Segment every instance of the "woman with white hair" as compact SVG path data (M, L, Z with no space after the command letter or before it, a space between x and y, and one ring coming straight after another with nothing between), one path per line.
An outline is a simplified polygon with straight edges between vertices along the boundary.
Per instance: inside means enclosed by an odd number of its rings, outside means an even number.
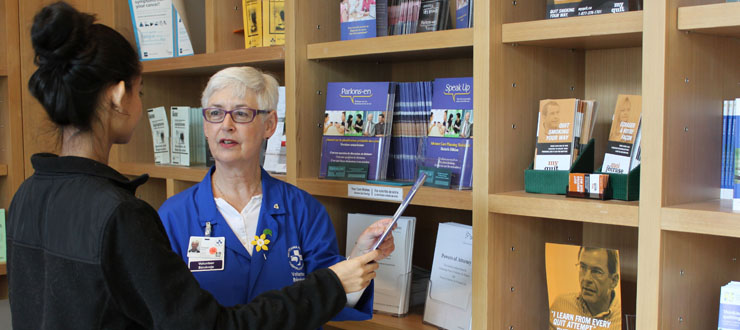
M294 186L273 178L260 167L260 152L263 141L272 135L277 125L278 82L274 78L250 67L233 67L219 71L210 78L202 97L204 130L215 164L201 182L167 200L159 211L174 251L184 259L202 287L213 294L219 302L227 306L246 303L262 292L281 288L302 280L314 270L325 268L344 259L339 253L334 227L324 207L310 195ZM348 295L347 305L334 320L359 320L372 318L372 283L369 289ZM362 255L369 250L389 223L390 218L375 223L364 231L353 250L351 257ZM392 236L381 245L380 261L394 250ZM200 253L189 253L190 241L200 240ZM222 255L217 244L225 244Z

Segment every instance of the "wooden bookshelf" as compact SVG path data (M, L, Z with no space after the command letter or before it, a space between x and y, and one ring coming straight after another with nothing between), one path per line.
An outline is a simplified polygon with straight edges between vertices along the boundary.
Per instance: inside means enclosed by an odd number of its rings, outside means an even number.
M200 182L208 171L208 167L202 166L196 166L188 167L161 165L142 163L119 163L113 166L117 170L123 174L135 176L146 174L153 178L166 179L172 179L189 182Z
M379 314L374 314L371 320L359 322L354 321L332 322L327 323L324 329L360 330L396 330L417 329L421 330L426 329L430 330L439 328L422 323L423 316L420 314L411 313L404 317L397 317Z
M210 168L204 165L199 165L187 167L182 166L160 165L145 163L139 163L125 162L112 165L114 168L123 174L127 175L136 176L147 174L152 178L177 180L185 182L196 183L202 180ZM285 175L275 174L269 174L275 178L284 181L288 180Z
M735 237L740 238L740 211L732 211L732 200L721 200L717 199L708 201L684 204L662 208L662 213L661 229L666 230L693 233L707 234L718 236Z
M637 47L642 46L643 16L643 11L631 12L542 20L502 24L502 43L540 46L558 48L595 49Z
M8 165L6 164L0 164L0 176L7 176L8 174Z
M323 92L330 81L414 81L473 75L475 83L476 134L473 191L455 191L423 187L410 209L429 233L442 221L472 223L474 230L473 329L544 329L547 325L547 313L530 313L547 309L543 245L554 242L619 248L624 278L636 281L636 287L623 292L623 313L639 313L637 329L700 329L716 325L719 287L740 273L740 265L734 258L740 255L740 213L732 211L729 203L713 199L719 177L721 99L740 96L740 63L736 55L740 49L740 3L727 3L723 0L647 0L643 11L549 20L543 20L547 1L475 0L475 28L338 42L341 25L335 7L325 5L323 0L286 0L286 46L241 50L232 32L241 14L232 6L224 7L207 0L209 26L209 53L143 63L147 77L144 104L150 106L196 103L207 75L231 65L252 65L279 72L286 85L289 181L317 197L332 218L341 247L349 212L385 212L394 209L394 204L347 198L347 185L366 183L317 179L321 133L317 128L327 101ZM591 98L601 102L599 129L608 131L614 100L619 93L643 95L643 159L640 202L582 200L522 192L523 170L532 160L538 101L547 98ZM32 173L30 163L22 164L33 153L54 148L55 140L38 138L39 132L44 132L45 114L23 86L34 69L31 43L18 27L27 27L43 1L0 1L9 20L0 23L9 38L6 45L0 40L0 64L0 83L8 84L0 93L8 102L0 106L0 119L18 128L4 143L8 176L0 180L6 205L23 177ZM118 152L114 167L129 175L148 173L153 177L137 194L154 205L201 180L208 169L152 165L150 129L145 122L135 131L133 142ZM401 319L380 315L366 322L330 322L326 328L353 329L427 329L419 313ZM82 10L95 11L106 25L122 19L117 28L125 33L130 20L126 1L116 0L112 5L90 1L77 3ZM419 234L415 259L431 257L432 235ZM596 153L597 164L603 153L602 146Z
M7 263L3 262L1 263L0 264L0 276L2 275L6 275L7 273Z
M718 35L735 37L736 38L740 37L740 3L736 2L731 3L722 3L705 5L681 7L678 8L678 21L677 25L679 30Z
M417 205L446 208L464 210L472 210L472 192L427 187L421 187L417 192L411 204ZM348 184L353 184L382 187L399 188L398 186L371 184L360 181L344 181L320 179L312 179L298 178L298 187L308 192L313 195L343 198L348 198ZM408 193L410 186L402 186L404 196Z
M569 198L562 195L533 194L522 191L511 192L489 195L489 211L493 213L577 221L587 223L606 224L633 227L638 227L638 202L629 202L614 200L603 201L577 198Z
M143 62L143 73L148 74L187 75L204 75L213 73L223 68L239 65L245 65L256 66L268 69L278 69L282 72L285 56L285 46L272 46L247 49L230 50L214 53L198 54L191 56L178 57L158 60L146 61Z
M379 60L402 59L407 60L431 58L441 58L467 56L472 58L473 52L473 28L440 31L354 40L326 42L307 45L307 57L311 60L331 59L336 60Z

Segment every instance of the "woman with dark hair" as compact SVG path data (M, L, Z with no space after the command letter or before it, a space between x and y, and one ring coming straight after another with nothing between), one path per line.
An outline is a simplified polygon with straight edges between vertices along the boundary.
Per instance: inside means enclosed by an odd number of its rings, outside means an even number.
M461 118L461 114L459 111L456 115L455 122L454 120L453 130L455 134L459 134L460 133L460 129L462 122Z
M355 133L361 134L364 123L363 119L362 118L362 114L357 114L356 117L356 119L354 123L354 127Z
M352 134L353 132L354 122L354 118L352 114L349 114L347 118L347 128L344 133L348 133Z
M119 33L103 25L94 23L94 17L80 12L65 3L56 3L42 9L34 18L31 34L38 69L29 80L29 89L42 105L61 135L61 155L37 154L31 158L35 173L24 182L15 195L8 213L7 234L8 273L13 329L69 328L73 329L316 329L345 307L347 293L362 290L370 283L378 264L370 262L388 256L381 250L377 250L311 273L302 281L278 291L265 292L246 305L225 308L200 287L182 260L173 252L156 211L134 195L135 189L147 180L147 175L130 180L107 165L110 150L113 144L124 144L129 141L142 114L141 95L141 67L135 51Z

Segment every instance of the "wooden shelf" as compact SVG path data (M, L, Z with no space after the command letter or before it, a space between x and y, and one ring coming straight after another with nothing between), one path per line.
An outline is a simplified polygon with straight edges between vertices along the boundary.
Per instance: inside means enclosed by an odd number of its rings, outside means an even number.
M145 174L149 174L151 178L166 179L171 179L188 182L200 182L204 177L210 168L204 165L187 167L163 165L159 165L144 163L119 163L112 166L121 173L127 175L137 176ZM269 174L273 177L282 181L286 181L287 179L285 175L275 174Z
M307 45L307 58L313 60L325 59L344 60L374 60L397 59L410 60L414 59L435 58L456 57L467 56L472 58L473 52L473 28L439 31L363 39L320 43Z
M0 275L6 275L7 273L7 265L4 261L3 263L0 263Z
M558 48L595 49L637 47L642 46L643 16L642 10L622 13L575 17L502 24L502 43L540 46Z
M4 66L0 66L0 77L3 77L8 75L8 71L6 67Z
M379 314L374 314L372 320L358 322L356 321L329 322L325 328L330 329L359 330L379 330L396 329L400 330L417 329L424 329L435 330L439 328L429 325L423 323L423 316L420 314L409 314L404 317L397 317Z
M421 187L417 192L411 204L417 205L466 210L472 210L472 190L461 191L444 189L427 187ZM348 184L353 184L384 187L398 188L397 186L393 186L372 184L360 181L344 181L320 179L298 179L298 187L315 196L324 196L346 198L355 198L353 197L348 197ZM411 186L403 186L403 192L404 196L409 190Z
M722 3L706 5L682 7L678 8L678 20L677 25L679 30L684 30L702 33L728 36L740 38L740 3L735 2L733 3Z
M661 228L665 230L713 235L740 238L740 211L732 211L732 200L721 200L717 199L715 200L685 204L667 207L663 207L661 211Z
M137 176L145 174L149 174L149 177L163 179L172 179L190 182L200 182L206 174L209 168L205 166L199 166L187 167L160 165L141 163L120 163L113 166L117 170L123 174Z
M7 176L8 172L8 168L7 164L0 164L0 176Z
M638 202L629 202L614 200L604 201L575 198L568 198L563 195L531 194L522 191L489 195L489 212L494 213L557 219L634 227L638 227Z
M284 66L285 50L285 46L273 46L269 47L261 47L257 48L223 51L215 53L199 54L192 56L179 57L157 60L143 62L143 73L148 74L189 75L198 75L214 73L219 70L230 66L241 65L247 65L258 66L268 69L280 69L281 72Z

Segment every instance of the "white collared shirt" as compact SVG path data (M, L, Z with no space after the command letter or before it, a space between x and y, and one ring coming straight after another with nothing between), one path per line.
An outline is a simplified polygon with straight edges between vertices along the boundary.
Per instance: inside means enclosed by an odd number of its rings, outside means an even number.
M214 198L216 204L218 209L234 233L251 256L254 246L251 242L256 234L260 211L262 203L262 193L252 197L245 207L239 212L225 200L221 198Z

